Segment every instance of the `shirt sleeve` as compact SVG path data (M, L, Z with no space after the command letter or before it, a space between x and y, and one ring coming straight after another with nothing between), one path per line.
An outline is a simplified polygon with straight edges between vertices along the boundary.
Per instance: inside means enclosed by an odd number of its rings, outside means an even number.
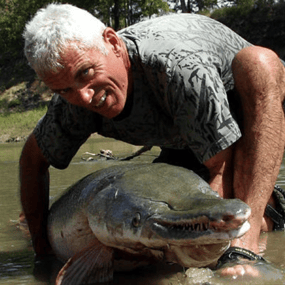
M87 140L91 133L96 132L96 118L97 120L97 126L99 118L97 118L96 114L80 107L72 105L63 99L58 95L55 94L50 102L47 113L40 119L33 132L36 138L38 145L42 151L43 154L50 164L56 168L62 169L66 168L82 144Z
M180 133L184 140L196 155L200 162L204 162L212 157L222 150L230 146L242 136L238 125L234 118L233 110L230 109L226 90L223 83L220 69L207 58L203 57L199 54L195 54L192 61L188 58L179 62L175 69L172 79L169 85L168 96L168 100L175 122Z

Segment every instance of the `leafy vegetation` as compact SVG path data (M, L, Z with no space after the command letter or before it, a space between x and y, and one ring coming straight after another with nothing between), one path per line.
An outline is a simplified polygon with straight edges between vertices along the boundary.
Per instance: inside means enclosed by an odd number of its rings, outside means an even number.
M267 47L273 50L283 59L285 59L285 1L283 0L276 3L272 0L239 0L239 4L231 7L226 7L213 11L211 17L223 23L253 44Z
M204 14L203 10L208 9L210 9L217 5L218 1L216 0L181 0L181 9L183 13L191 13L198 12L198 11Z

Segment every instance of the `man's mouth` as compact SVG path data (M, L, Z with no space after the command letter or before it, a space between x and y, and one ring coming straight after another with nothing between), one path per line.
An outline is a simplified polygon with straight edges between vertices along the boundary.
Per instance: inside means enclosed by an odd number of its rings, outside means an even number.
M106 91L102 97L101 97L99 101L95 106L97 108L101 107L104 103L106 100L107 95Z

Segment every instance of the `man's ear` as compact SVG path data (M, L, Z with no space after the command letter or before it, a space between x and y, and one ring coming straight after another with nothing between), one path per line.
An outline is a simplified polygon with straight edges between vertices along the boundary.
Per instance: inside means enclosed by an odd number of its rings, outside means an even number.
M104 40L107 44L111 44L113 50L115 54L119 56L122 49L122 44L120 39L116 33L112 28L108 27L104 30L103 35Z

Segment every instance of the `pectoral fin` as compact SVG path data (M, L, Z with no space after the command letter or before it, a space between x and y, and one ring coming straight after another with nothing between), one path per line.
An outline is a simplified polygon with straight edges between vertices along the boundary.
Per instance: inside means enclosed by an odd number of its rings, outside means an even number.
M111 281L113 278L113 269L114 253L113 249L97 242L87 247L70 258L58 274L56 280L55 285L76 285L81 284L102 283Z

